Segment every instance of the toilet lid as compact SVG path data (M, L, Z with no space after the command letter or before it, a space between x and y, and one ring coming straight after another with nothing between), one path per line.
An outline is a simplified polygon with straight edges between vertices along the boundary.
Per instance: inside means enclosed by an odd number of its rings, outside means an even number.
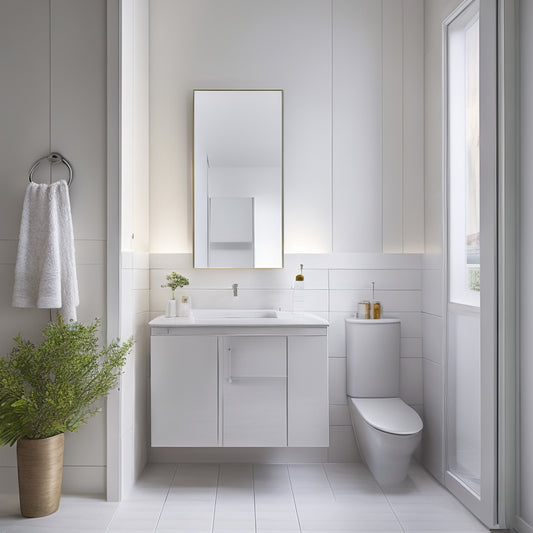
M367 423L377 429L389 433L403 435L408 435L415 434L421 431L423 427L422 420L416 411L405 403L399 398L351 398L354 405Z

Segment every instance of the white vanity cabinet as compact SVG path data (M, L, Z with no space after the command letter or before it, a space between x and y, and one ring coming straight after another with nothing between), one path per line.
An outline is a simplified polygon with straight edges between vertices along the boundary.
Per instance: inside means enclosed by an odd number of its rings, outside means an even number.
M318 323L283 323L278 327L235 326L195 323L194 320L161 318L151 322L151 398L152 447L324 447L329 445L329 417L327 361L327 322L315 317Z
M152 446L218 446L218 356L216 336L151 336L151 428Z

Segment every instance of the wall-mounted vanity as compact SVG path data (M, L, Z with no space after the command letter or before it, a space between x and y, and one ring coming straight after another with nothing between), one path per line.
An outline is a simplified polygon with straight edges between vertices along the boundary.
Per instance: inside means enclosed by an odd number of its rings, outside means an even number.
M152 447L316 447L329 445L329 427L327 361L327 321L310 314L252 310L195 310L195 316L189 319L159 317L151 321L151 393Z

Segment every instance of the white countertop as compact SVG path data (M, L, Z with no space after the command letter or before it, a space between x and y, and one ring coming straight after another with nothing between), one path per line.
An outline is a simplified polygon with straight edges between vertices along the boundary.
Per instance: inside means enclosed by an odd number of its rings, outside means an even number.
M177 317L166 317L162 315L149 322L150 327L173 328L207 326L265 327L287 326L300 327L329 327L329 321L310 313L296 313L284 311L249 309L193 309L192 316L187 318Z

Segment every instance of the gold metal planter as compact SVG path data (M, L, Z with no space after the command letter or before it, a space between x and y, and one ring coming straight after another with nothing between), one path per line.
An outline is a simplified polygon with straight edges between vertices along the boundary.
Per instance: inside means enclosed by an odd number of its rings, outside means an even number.
M37 517L49 515L58 509L60 499L63 467L64 433L49 438L32 440L26 439L17 441L17 455L20 507L22 515L26 517Z

